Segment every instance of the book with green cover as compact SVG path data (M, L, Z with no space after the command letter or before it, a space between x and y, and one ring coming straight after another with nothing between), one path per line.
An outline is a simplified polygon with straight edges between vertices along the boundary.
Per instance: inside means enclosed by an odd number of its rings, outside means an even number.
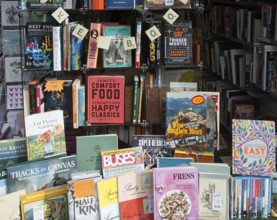
M105 151L116 150L118 149L118 136L115 134L104 134L100 135L80 136L76 136L76 144L77 158L78 170L80 171L84 171L101 170L102 168L101 151Z

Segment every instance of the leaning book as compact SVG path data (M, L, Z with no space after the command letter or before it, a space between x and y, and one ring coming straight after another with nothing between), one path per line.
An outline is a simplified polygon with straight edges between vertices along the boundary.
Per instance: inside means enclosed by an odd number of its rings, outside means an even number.
M27 193L29 193L56 186L66 184L67 181L71 179L71 174L77 171L77 167L76 155L57 158L50 158L42 160L25 163L21 163L20 165L12 166L7 168L8 193L14 192L18 190L25 189Z
M46 112L25 116L25 131L27 147L27 155L28 161L36 160L38 159L47 158L59 155L66 155L65 131L64 122L63 111L59 110L54 111Z

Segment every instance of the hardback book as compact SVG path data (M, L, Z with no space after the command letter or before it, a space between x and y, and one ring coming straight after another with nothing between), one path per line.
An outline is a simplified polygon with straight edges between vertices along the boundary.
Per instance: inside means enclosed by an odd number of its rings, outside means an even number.
M21 58L19 57L6 57L4 58L5 68L5 81L6 83L10 83L21 82L22 73L21 66Z
M111 38L109 49L103 51L103 67L105 68L128 67L132 67L132 55L131 50L126 50L124 49L123 40L125 37L131 37L131 26L127 25L103 25L102 32L103 37L107 37Z
M66 123L72 124L72 83L73 81L70 79L68 79L46 78L43 90L44 92L45 112L56 110L63 110L64 118Z
M157 158L160 157L168 157L172 156L172 154L171 150L167 148L166 143L166 139L165 135L133 135L132 138L132 146L142 146L144 154L144 157L145 169L150 169L157 166Z
M7 109L10 110L22 109L23 107L23 86L18 84L19 85L7 85L6 88Z
M116 150L118 149L118 138L116 134L103 134L99 135L79 136L76 137L76 146L77 156L78 170L81 171L86 171L101 170L102 168L101 152L103 151Z
M27 23L25 30L25 41L24 64L27 70L49 70L53 68L53 26L51 23Z
M63 0L56 0L43 2L39 0L26 0L26 8L29 9L56 9L63 6Z
M85 91L85 87L84 85L80 85L78 89L78 123L79 127L81 126L85 126L85 122L86 118L85 119L86 112L85 114L86 106L86 100Z
M67 191L67 187L65 184L60 186L54 187L50 189L45 189L40 191L29 193L25 195L20 196L20 204L21 210L22 220L45 219L68 219L68 210Z
M158 220L169 219L176 219L174 218L183 219L193 220L199 219L198 189L198 171L196 167L177 167L155 168L153 170L153 180L154 210L154 219Z
M189 165L197 168L199 173L211 173L211 172L228 176L228 178L231 174L231 170L229 165L225 163L214 163L206 162L208 163L194 162L189 162Z
M69 220L82 219L84 220L89 219L87 220L92 219L99 220L100 218L99 205L97 189L97 181L101 180L103 178L100 176L93 178L83 178L75 180L72 180L67 182L68 193L68 198Z
M27 155L28 161L57 156L58 155L66 155L66 150L65 131L63 114L63 110L56 110L54 111L46 112L29 115L25 117L25 131L27 151Z
M235 174L245 175L266 176L274 176L276 169L276 159L275 126L275 121L257 120L253 120L233 119L232 122L232 173Z
M72 85L72 116L73 128L76 129L79 127L78 120L78 112L79 108L78 105L79 101L78 98L79 98L78 94L78 90L80 86L82 81L81 77L77 77L73 82Z
M90 123L107 123L124 124L124 98L125 88L124 90L125 82L125 76L116 75L89 75L87 81L87 95L88 93L87 102L87 121Z
M23 189L12 193L10 193L6 195L2 195L0 198L0 207L1 219L4 220L13 220L20 219L21 215L20 210L20 196L22 196L26 194L26 193L25 189Z
M101 34L102 24L100 23L91 23L90 26L89 37L89 41L87 57L87 68L95 68L97 67L99 50L97 46L98 41Z
M180 1L168 0L146 0L145 3L145 7L150 9L155 8L167 8L171 7L176 8L191 8L191 0Z
M35 111L36 113L40 113L44 112L44 94L43 90L44 82L41 83L37 85L36 86L35 88L36 92L35 90L36 94L36 104Z
M138 219L153 220L153 175L151 170L144 170L146 171L128 173L117 176L118 184L118 197L120 212L120 219L122 220L131 219L135 219L140 220Z
M26 142L25 138L19 138L17 139L11 139L1 140L0 143L0 179L6 178L7 174L6 169L9 166L23 162L27 161Z
M182 22L175 22L172 24L165 22L163 31L164 41L164 65L190 65L193 63L192 38L192 21L184 21Z
M105 9L135 9L135 1L133 0L125 0L121 1L113 0L105 0Z
M52 30L53 37L52 35L53 43L53 70L56 71L61 71L62 69L62 61L63 56L62 55L62 26L53 26L53 32Z
M118 182L117 177L111 177L111 178L100 180L97 183L97 188L99 204L100 215L100 219L109 219L120 220L120 214L118 196Z
M16 165L8 167L7 170L8 192L11 193L22 189L26 189L26 192L29 193L61 185L66 184L67 181L71 179L71 174L77 171L77 167L76 154L71 156L61 157L49 158L37 161L33 161L28 163L23 163Z
M158 168L167 167L172 167L185 166L189 166L190 164L190 162L194 162L194 159L192 158L186 158L170 157L157 157L157 166Z
M137 124L138 122L138 117L139 101L139 88L140 90L139 84L140 80L138 75L136 74L134 74L133 79L134 79L134 83L133 98L133 107L132 118L132 122L133 124Z
M131 85L126 85L125 88L125 101L124 105L125 103L124 114L124 119L125 123L132 123L133 109L133 103L134 87Z
M107 178L111 177L116 176L123 173L135 171L134 172L144 171L144 157L142 147L138 146L140 147L136 147L121 149L110 151L102 151L101 153L103 178Z

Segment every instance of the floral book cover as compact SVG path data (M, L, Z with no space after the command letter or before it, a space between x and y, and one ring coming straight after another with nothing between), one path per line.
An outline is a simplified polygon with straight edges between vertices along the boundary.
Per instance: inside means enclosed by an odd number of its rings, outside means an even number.
M276 169L276 155L275 132L275 121L253 120L233 119L232 124L232 173L235 174L245 175L266 176L274 176Z
M166 136L166 141L168 145L172 148L177 148L188 151L205 152L213 152L214 150L216 138L215 139L216 129L216 120L214 120L216 116L215 108L215 101L213 98L209 98L208 95L202 92L167 92L166 97L166 123L167 127ZM213 115L215 117L210 117Z
M198 186L198 169L195 167L170 167L166 168L153 168L153 184L154 206L154 219L157 220L182 219L193 220L198 220L199 218Z
M147 170L140 172L123 174L118 176L118 195L120 211L120 219L123 220L142 220L140 219L149 220L153 220L153 177L152 170Z
M59 155L66 155L66 150L65 131L64 122L63 111L59 110L54 111L46 112L29 115L25 117L25 130L27 150L27 155L28 161L30 161L45 158L53 157Z
M124 124L124 105L125 101L124 100L125 90L124 85L125 87L125 76L114 76L104 75L106 76L98 75L92 75L88 77L88 82L87 86L88 90L87 107L87 121L90 123L109 123Z
M42 23L29 23L26 25L25 36L25 67L29 70L49 70L53 68L53 45L52 28L52 24Z

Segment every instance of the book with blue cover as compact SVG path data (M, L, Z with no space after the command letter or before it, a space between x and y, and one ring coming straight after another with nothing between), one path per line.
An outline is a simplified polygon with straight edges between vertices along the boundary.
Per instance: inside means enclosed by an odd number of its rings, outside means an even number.
M189 166L190 164L190 162L194 162L194 159L192 158L185 158L169 157L157 157L157 167L172 167L185 166Z
M134 9L135 7L135 1L133 0L123 0L119 1L117 0L105 0L105 9L121 9L119 10L126 9Z

